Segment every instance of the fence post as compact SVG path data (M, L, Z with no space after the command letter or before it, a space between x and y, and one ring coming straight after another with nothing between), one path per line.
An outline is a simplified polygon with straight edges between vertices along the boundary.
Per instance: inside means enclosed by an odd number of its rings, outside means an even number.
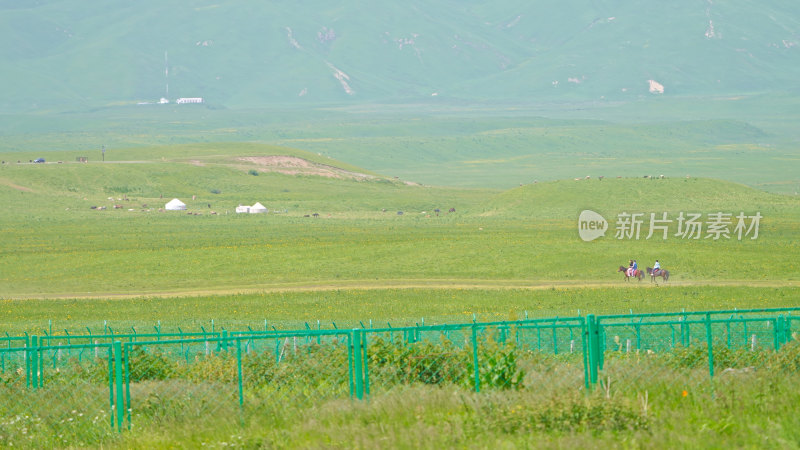
M558 355L558 350L557 333L556 322L557 318L556 318L553 323L552 331L553 341L553 349L554 355Z
M636 336L636 351L641 350L641 323L644 317L640 317L639 322L635 324Z
M118 431L122 432L122 423L124 420L125 406L125 402L123 388L122 352L122 342L117 340L113 344L114 361L115 371L115 380L116 398L115 402L116 410L116 423Z
M708 350L708 354L709 374L713 379L714 373L713 346L713 339L711 321L710 313L706 313L705 321L706 329L706 337Z
M107 352L107 363L108 385L109 399L108 397L109 405L109 418L110 422L109 425L112 430L114 429L114 422L115 418L113 413L114 409L114 353L112 348L109 348Z
M34 389L38 388L39 385L38 380L38 335L31 335L31 346L28 351L29 355L29 376L28 385Z
M475 392L480 392L480 381L479 364L478 349L477 328L477 324L473 321L472 328L473 358L474 380L474 384Z
M351 340L353 347L353 363L355 379L355 393L357 399L362 400L364 395L363 374L363 365L362 342L359 330L354 328L351 332Z
M587 325L587 344L585 351L588 351L589 375L589 381L591 385L596 385L598 378L599 356L600 347L599 342L599 329L596 317L592 314L588 314L586 317Z
M774 326L774 348L775 352L779 351L782 341L783 317L784 316L780 315L775 320L773 324Z
M586 321L584 317L580 317L581 323L580 322L581 329L582 347L584 370L584 383L587 391L590 387L589 368L588 347L588 330L586 326Z
M369 378L369 371L368 362L369 356L368 352L367 331L362 329L360 332L362 341L363 363L363 378L364 392L368 397L370 393Z
M125 395L125 400L127 415L127 420L128 430L131 430L132 426L131 421L131 415L132 411L131 405L130 382L130 357L132 346L131 344L123 344L124 354L123 353L124 373Z

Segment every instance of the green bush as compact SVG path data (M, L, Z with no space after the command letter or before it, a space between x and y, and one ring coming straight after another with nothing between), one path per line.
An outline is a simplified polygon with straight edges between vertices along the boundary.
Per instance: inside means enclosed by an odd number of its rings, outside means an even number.
M405 344L392 342L377 338L372 341L369 350L369 367L370 377L379 379L385 384L397 383L404 384L420 383L437 385L449 383L474 389L474 355L471 347L459 348L445 338L439 344L426 341ZM523 386L524 371L517 365L517 349L510 345L501 345L490 338L482 342L479 348L479 376L481 388L518 389Z
M163 353L158 351L148 351L141 347L132 347L131 350L123 357L128 358L129 378L130 382L137 382L147 380L164 380L172 377L177 371L177 366L174 360Z

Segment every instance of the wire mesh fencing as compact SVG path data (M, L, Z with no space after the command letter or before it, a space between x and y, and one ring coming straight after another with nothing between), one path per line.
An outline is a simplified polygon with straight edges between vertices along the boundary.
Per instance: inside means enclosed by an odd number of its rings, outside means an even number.
M126 342L122 345L125 415L125 424L128 429L167 426L174 423L189 421L200 423L210 417L216 422L229 422L234 424L239 411L236 402L239 394L235 355L235 348L230 340L220 337L191 337L187 339L176 339Z
M584 337L582 318L446 325L425 327L391 328L371 330L364 335L364 348L367 371L367 394L379 393L416 385L454 385L478 392L485 390L515 390L534 387L548 378L554 382L554 372L572 373L572 377L559 377L559 382L568 379L577 386L585 384L583 357Z
M0 349L6 363L0 376L0 428L0 444L24 444L45 447L61 447L67 445L87 445L101 443L112 438L114 428L119 429L121 416L117 414L119 405L114 395L114 355L110 344L84 345L40 345L35 335L25 348Z
M721 381L759 373L800 375L800 307L768 310L717 311L575 317L403 327L339 329L259 330L163 333L157 326L154 333L116 332L53 335L0 338L0 418L2 422L1 447L36 438L39 444L52 446L101 444L123 430L160 429L189 421L199 426L208 421L236 428L250 419L290 408L306 408L332 401L357 401L429 387L444 387L472 392L559 392L615 388L626 393L661 385L690 390L715 389Z
M714 389L710 381L750 373L800 373L800 345L796 331L798 307L785 309L693 312L586 317L592 346L589 350L590 384L598 383L605 388L615 382L620 386L636 386L644 384L681 385L688 389Z
M239 402L243 416L266 413L290 406L302 408L330 400L352 398L355 394L355 350L352 337L358 332L332 331L301 331L235 337L239 378Z

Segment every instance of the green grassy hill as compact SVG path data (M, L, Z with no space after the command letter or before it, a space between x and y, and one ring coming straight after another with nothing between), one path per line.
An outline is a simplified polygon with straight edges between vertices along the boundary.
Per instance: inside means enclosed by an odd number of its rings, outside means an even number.
M312 289L325 286L346 288L467 285L520 287L545 284L603 285L619 283L616 267L635 257L644 265L658 258L674 273L673 283L790 283L797 280L796 264L799 199L764 193L738 184L704 179L596 179L533 184L506 191L413 186L391 178L330 177L306 173L299 175L277 173L239 157L293 155L335 166L336 162L295 150L252 145L226 146L209 145L132 150L135 160L80 163L4 164L0 170L0 199L8 212L0 224L0 252L5 268L0 277L0 292L7 297L89 296L210 293L228 293L267 289ZM754 214L763 215L758 239L647 239L620 239L613 238L615 216L624 211L648 213L679 212ZM603 238L586 244L578 238L576 216L584 208L602 213L613 229ZM235 206L259 201L270 209L269 215L233 214ZM171 197L181 197L188 205L188 212L158 212Z
M633 99L650 94L648 80L656 80L665 87L664 95L701 95L795 90L799 70L800 43L795 32L800 18L792 2L775 0L758 4L741 0L716 4L686 0L644 7L638 2L596 2L584 0L547 4L510 0L488 4L456 1L365 4L351 1L294 3L245 1L145 1L117 6L97 1L56 1L0 4L0 55L4 68L0 81L0 111L58 110L69 111L177 97L204 97L210 105L229 108L260 107L277 102L309 105L385 101L513 101ZM169 71L169 92L167 96L165 70Z
M127 209L157 209L174 197L181 197L191 208L199 208L208 214L209 204L220 212L227 210L231 212L238 204L252 204L258 201L277 210L291 210L295 214L319 212L363 212L383 209L402 210L412 206L416 209L432 209L436 207L431 190L407 185L402 181L345 163L302 150L258 144L231 143L182 145L166 147L146 147L108 151L104 162L92 160L87 163L74 162L81 153L74 151L49 152L47 164L9 162L0 167L0 187L3 191L4 203L36 215L52 207L54 199L61 208L79 209L81 216L89 206L105 206L110 208L119 203ZM434 191L446 199L462 191L444 188ZM272 155L292 159L284 163L267 161ZM122 203L121 198L127 198L128 203Z
M0 2L0 151L4 160L28 160L65 150L97 160L104 145L110 159L130 148L203 143L256 142L298 148L389 176L431 185L501 188L575 177L665 175L724 179L790 195L800 191L797 154L799 97L795 81L800 73L797 11L789 1L773 0L757 4L740 0L716 4L683 0L665 5L577 0L549 5L510 0L485 5L478 2L423 2L365 5L348 0L334 4L314 0L295 4L230 0L216 3L148 0L128 5L110 5L95 1ZM207 101L201 105L176 105L175 98L201 96ZM664 85L664 94L650 93L650 78ZM174 100L170 105L147 104L162 97Z
M466 109L437 112L431 109L409 110L357 110L341 109L211 110L203 107L186 109L179 105L144 108L112 108L89 113L3 115L0 124L0 159L7 161L26 161L41 157L73 161L77 155L100 161L102 146L107 148L105 158L134 160L164 151L164 146L188 144L182 148L208 148L212 155L216 148L256 141L304 150L316 156L328 157L386 175L429 185L505 188L541 181L590 176L635 177L664 174L669 177L708 177L729 180L772 191L794 194L800 189L800 181L797 177L797 128L791 126L797 110L797 101L766 96L735 101L712 100L699 104L687 100L651 101L590 110L550 111L554 118L537 117L538 111L470 111Z
M758 211L766 215L785 214L800 205L800 199L790 196L774 195L752 189L740 184L711 179L685 178L609 178L599 179L595 177L533 184L509 190L497 195L484 204L486 211L482 216L553 218L577 217L581 210L589 209L608 216L622 212L666 212L670 213L689 212L745 211L751 213Z

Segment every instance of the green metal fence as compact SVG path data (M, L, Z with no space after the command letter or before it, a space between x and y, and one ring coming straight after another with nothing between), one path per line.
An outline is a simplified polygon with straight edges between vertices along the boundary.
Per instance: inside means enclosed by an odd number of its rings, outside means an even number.
M786 345L797 340L792 331L800 322L800 308L764 309L712 311L654 314L631 314L627 315L587 316L587 328L589 332L588 367L590 385L615 382L619 385L635 385L644 377L654 383L653 374L658 374L664 383L681 384L688 387L698 387L721 375L766 369L773 370L800 365L800 355L797 344L781 353L781 349Z
M308 326L300 330L254 329L165 333L157 326L154 333L130 332L118 333L106 326L103 333L73 333L0 337L0 417L7 429L22 430L32 426L51 431L53 447L68 442L101 442L116 431L167 425L172 421L211 416L233 424L287 405L312 405L331 400L360 400L422 386L450 386L476 392L549 388L569 390L606 388L613 382L620 386L635 386L646 376L649 383L660 382L694 388L734 371L743 372L759 370L800 372L800 308L614 315L402 327L331 329Z

